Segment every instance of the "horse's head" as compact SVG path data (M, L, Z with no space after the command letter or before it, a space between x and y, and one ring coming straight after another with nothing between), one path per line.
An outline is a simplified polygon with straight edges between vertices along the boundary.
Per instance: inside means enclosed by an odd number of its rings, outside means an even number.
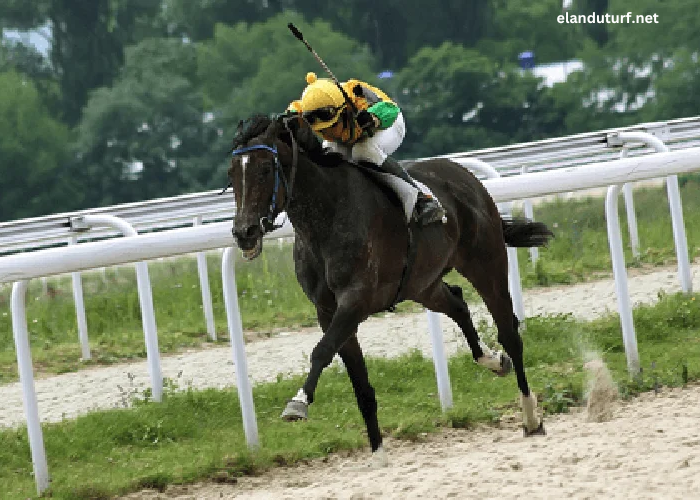
M280 133L285 129L281 118L274 119L264 116L257 116L240 124L233 144L231 164L228 173L229 180L232 187L236 204L236 211L234 219L233 235L246 260L252 260L262 252L262 240L265 233L275 228L274 221L277 215L285 210L286 193L288 188L287 177L281 163L278 149Z

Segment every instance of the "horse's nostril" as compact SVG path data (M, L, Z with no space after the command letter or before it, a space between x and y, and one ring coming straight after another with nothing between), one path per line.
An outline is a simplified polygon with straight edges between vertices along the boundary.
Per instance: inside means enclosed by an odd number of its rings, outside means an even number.
M253 225L238 229L234 227L232 233L233 231L234 236L245 239L250 239L256 237L258 234L258 226Z

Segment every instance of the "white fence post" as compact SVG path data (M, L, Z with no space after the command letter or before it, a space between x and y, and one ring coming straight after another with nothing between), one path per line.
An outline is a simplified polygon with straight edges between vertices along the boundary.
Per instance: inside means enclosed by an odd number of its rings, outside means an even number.
M18 364L18 371L23 393L23 402L27 424L27 428L37 491L40 496L49 486L49 475L41 425L39 418L38 406L34 382L26 314L26 296L28 281L24 280L14 283L11 294L11 309L14 340Z
M678 275L682 290L686 293L692 292L692 277L688 252L687 242L684 224L681 199L677 175L673 174L666 177L667 193L669 202L678 267ZM635 141L642 142L655 149L657 153L664 153L669 152L669 148L657 137L645 132L619 132L608 135L608 142L614 141L631 142Z
M446 356L444 346L443 336L440 324L440 314L433 311L428 311L427 315L429 331L431 338L433 360L435 369L439 396L441 404L442 410L445 411L453 406L453 400Z
M628 228L630 237L630 242L632 254L636 258L640 257L638 228L636 214L634 207L632 183L625 183L622 187L623 196L625 204ZM623 145L620 155L620 158L626 158L628 154L629 148L627 145Z
M678 272L681 288L686 293L692 293L692 274L690 268L690 264L686 237L683 216L678 179L677 175L671 175L666 178L667 189L671 210L672 226L674 237L678 267Z
M532 201L528 198L522 200L524 216L529 219L534 221L534 214ZM529 250L531 263L533 267L536 265L539 255L539 249L536 247L532 247L527 250ZM524 164L521 168L521 175L528 173L528 166Z
M212 301L209 283L208 273L208 269L205 252L197 252L196 257L201 290L204 316L208 334L212 341L216 341L217 337L214 318ZM198 226L202 224L202 215L194 217L193 226Z
M157 331L150 280L148 270L148 266L145 261L135 262L138 293L139 297L147 356L148 371L151 379L152 399L157 402L162 401L163 383L157 335ZM101 225L115 228L119 230L126 236L138 236L137 231L127 222L115 216L104 214L89 214L71 219L71 223L82 229L93 226Z
M237 382L237 390L241 407L244 430L248 447L255 448L259 445L258 431L251 385L249 381L241 316L238 301L235 273L234 252L231 246L224 250L222 257L222 275L224 296L229 333Z
M632 374L639 374L639 358L635 331L627 283L627 276L619 222L618 205L618 195L620 191L620 185L613 185L608 188L605 205L607 228L616 292L624 345L627 358L628 371Z
M82 359L87 360L91 359L91 355L87 329L87 324L82 283L80 272L72 272L71 275L73 296L76 312L77 325L79 340L81 345ZM77 244L77 234L70 237L70 244Z

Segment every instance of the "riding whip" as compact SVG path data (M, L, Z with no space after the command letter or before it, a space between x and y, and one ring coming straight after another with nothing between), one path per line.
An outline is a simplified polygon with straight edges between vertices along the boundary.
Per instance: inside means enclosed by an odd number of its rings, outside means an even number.
M324 62L318 55L304 38L302 34L292 23L288 23L288 27L297 39L301 41L330 76L332 80L342 93L346 101L351 107L356 115L358 110L354 103L350 98L335 76Z

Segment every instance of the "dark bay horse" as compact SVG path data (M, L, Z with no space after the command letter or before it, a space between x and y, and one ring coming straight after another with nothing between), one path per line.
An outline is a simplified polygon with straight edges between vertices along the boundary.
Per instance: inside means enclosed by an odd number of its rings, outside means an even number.
M544 246L553 235L544 224L517 219L503 220L484 185L467 169L445 158L412 163L408 172L429 187L447 211L447 221L413 229L414 259L406 278L402 280L409 251L409 231L398 198L359 166L334 158L333 166L309 138L310 129L304 120L282 116L273 118L258 115L240 124L234 140L229 178L237 205L233 233L245 259L255 259L262 250L263 234L271 229L275 216L285 210L295 230L294 257L297 280L315 307L323 335L311 353L311 368L301 389L288 404L282 415L286 420L305 419L323 370L338 353L347 369L366 428L374 459L386 461L377 416L377 403L356 333L359 325L371 315L392 308L401 290L400 300L413 300L433 311L446 314L460 326L476 362L502 376L514 368L520 392L525 435L544 434L534 394L530 392L523 365L523 346L508 287L507 245L517 247ZM498 341L507 353L494 352L480 340L459 287L446 284L442 278L453 269L469 280L482 297L498 329Z

